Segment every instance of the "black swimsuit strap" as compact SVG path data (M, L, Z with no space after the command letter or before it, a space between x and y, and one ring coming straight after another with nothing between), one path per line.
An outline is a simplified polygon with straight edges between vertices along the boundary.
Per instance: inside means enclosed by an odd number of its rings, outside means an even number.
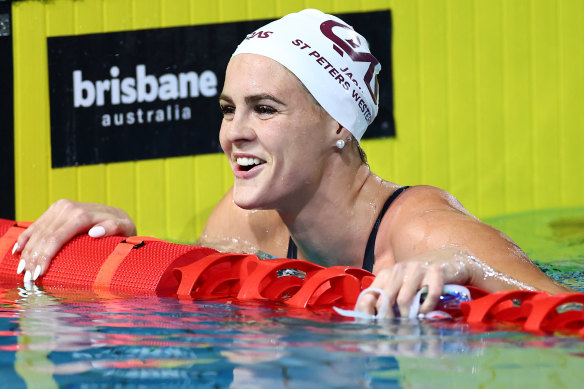
M291 259L297 259L297 247L291 236L290 235L288 249L287 253L286 258Z
M372 272L373 266L375 260L374 255L374 251L377 233L382 219L392 203L401 193L410 186L406 186L397 189L386 201L380 212L371 232L367 243L363 261L363 269ZM297 259L297 247L291 236L290 236L287 254L287 258L292 259Z
M372 272L375 259L374 253L376 238L381 221L387 211L394 200L405 190L410 186L405 186L395 190L393 194L387 199L374 225L369 237L366 247L363 262L362 268L367 271Z

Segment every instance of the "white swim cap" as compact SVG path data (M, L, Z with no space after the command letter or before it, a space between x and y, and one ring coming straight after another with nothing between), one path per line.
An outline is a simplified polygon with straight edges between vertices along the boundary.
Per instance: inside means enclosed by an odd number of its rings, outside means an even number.
M240 54L258 54L272 59L284 66L300 80L324 109L339 123L353 134L355 138L359 141L370 123L374 120L378 111L378 90L377 75L382 67L370 51L366 39L339 18L314 9L307 9L296 13L289 14L280 19L270 23L248 35L235 51L232 56Z

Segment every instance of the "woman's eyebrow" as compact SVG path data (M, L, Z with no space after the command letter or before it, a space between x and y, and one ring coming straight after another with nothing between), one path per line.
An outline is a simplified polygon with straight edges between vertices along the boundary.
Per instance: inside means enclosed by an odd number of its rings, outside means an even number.
M286 104L272 95L263 93L265 94L261 94L246 96L245 99L246 104L252 104L262 100L270 100L282 105L286 105ZM222 93L219 97L219 102L222 102L233 103L233 100L228 96Z
M222 94L219 96L219 100L220 102L222 101L226 102L231 103L233 102L231 98L229 96Z
M258 101L265 100L271 100L281 105L286 105L285 103L273 96L269 94L260 94L248 96L244 97L247 104L253 103L257 103Z

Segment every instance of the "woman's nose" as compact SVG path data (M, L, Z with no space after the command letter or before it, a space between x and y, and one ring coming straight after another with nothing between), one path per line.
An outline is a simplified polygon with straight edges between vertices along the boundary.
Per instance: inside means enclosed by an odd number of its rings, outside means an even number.
M253 129L252 122L248 116L243 112L236 112L233 116L231 120L226 120L224 119L221 130L226 139L230 142L235 144L253 140L255 137L255 132Z

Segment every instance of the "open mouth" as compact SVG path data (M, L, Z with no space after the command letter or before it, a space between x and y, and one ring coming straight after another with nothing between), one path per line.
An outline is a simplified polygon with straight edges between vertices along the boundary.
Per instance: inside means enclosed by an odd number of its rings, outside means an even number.
M255 167L265 163L266 162L258 158L237 157L239 158L236 158L236 162L238 166L240 171L248 171Z

